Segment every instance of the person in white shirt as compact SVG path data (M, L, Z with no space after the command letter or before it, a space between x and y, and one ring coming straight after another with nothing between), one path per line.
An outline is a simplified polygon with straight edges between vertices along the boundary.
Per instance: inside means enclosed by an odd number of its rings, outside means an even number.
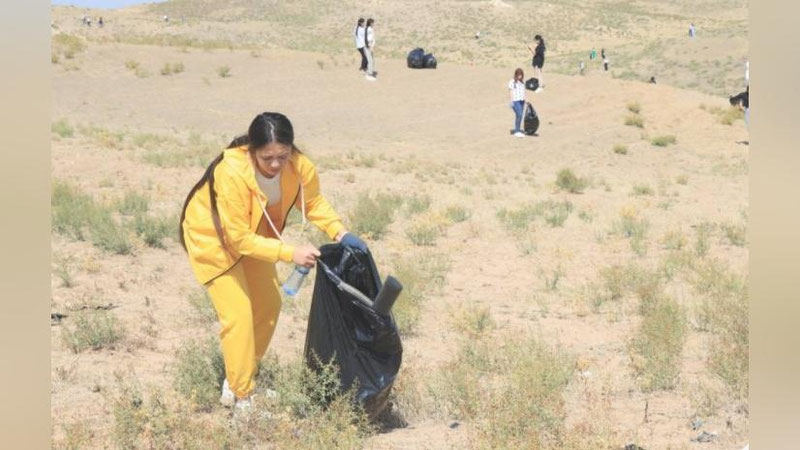
M517 137L525 137L521 130L521 124L523 116L523 112L525 103L525 85L523 81L524 77L524 73L521 68L517 68L514 73L514 77L508 84L511 100L510 107L514 110L515 116L514 129L513 134Z
M364 50L367 60L367 67L366 78L372 81L376 79L376 73L374 69L374 59L373 50L375 42L373 28L374 20L370 18L366 20L365 35L365 45Z
M366 72L367 68L367 60L364 49L365 45L365 37L364 18L359 18L354 33L355 44L358 51L361 57L360 71Z

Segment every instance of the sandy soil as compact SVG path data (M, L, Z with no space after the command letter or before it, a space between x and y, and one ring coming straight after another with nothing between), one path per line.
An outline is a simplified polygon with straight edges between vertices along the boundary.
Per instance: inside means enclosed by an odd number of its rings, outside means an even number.
M692 238L692 227L704 222L740 223L748 208L746 127L741 120L726 126L700 105L727 107L726 98L668 86L616 79L597 70L584 77L547 74L545 91L529 95L542 120L539 136L516 140L508 134L513 120L505 87L514 69L444 63L435 71L409 71L404 61L377 56L378 82L369 83L358 73L356 57L269 48L254 56L249 50L212 50L93 42L75 59L76 71L54 63L52 118L129 133L157 133L185 138L191 131L221 143L244 131L256 112L281 111L292 119L298 141L311 158L343 158L350 152L378 157L375 167L351 166L341 169L319 169L323 190L342 215L352 208L358 191L385 190L406 195L425 191L432 195L432 210L460 204L473 212L470 220L451 226L429 251L445 255L451 265L443 291L426 299L416 335L404 339L404 366L424 371L450 360L459 333L442 321L454 310L489 305L498 333L534 334L585 361L588 367L567 390L568 422L577 424L587 413L592 393L605 392L606 416L618 434L620 446L633 441L646 448L739 448L747 442L748 418L729 401L705 426L721 436L709 444L690 443L693 412L689 399L692 382L707 374L708 334L692 331L684 349L680 386L674 391L643 395L635 386L626 345L640 318L630 304L606 315L589 312L579 301L581 287L597 278L599 268L632 262L652 267L666 252L657 241L668 231L680 230ZM75 287L67 288L53 275L52 310L62 312L82 303L111 303L132 337L120 349L72 354L61 345L61 326L52 326L52 410L54 441L63 440L63 426L82 419L94 429L99 444L113 422L105 396L117 370L134 371L141 381L169 389L175 352L185 340L214 332L191 321L187 294L198 289L180 245L170 240L165 250L142 247L132 256L110 256L83 242L74 242L53 233L53 254L72 254L80 263ZM147 191L156 210L175 213L203 167L161 168L141 162L141 149L106 148L78 133L72 138L53 138L52 177L72 180L97 198L116 199L126 188ZM497 209L545 199L569 199L575 208L563 227L536 226L534 251L527 255L496 218ZM451 430L448 422L426 421L369 439L368 448L446 448L466 445L469 423ZM607 233L623 207L634 207L650 222L647 256L635 256L627 241ZM270 350L284 360L297 357L303 348L306 313L287 309L283 314ZM392 224L388 237L370 244L383 270L393 257L414 248L404 233L409 221L401 219ZM554 187L556 172L565 167L592 181L582 195L565 194ZM710 253L740 271L746 270L748 250L714 240ZM624 126L627 102L640 103L646 129ZM542 277L560 266L563 272L558 290L548 290ZM678 136L676 145L655 148L646 138L666 134ZM173 61L185 64L184 72L162 77L158 69ZM632 185L647 183L657 192L648 196L631 196ZM124 65L133 59L151 73L141 79ZM680 303L689 306L697 301L689 290L674 293ZM398 174L396 166L411 159L414 170ZM151 319L158 336L148 336L143 327ZM628 155L614 154L614 144L628 145ZM231 67L228 79L217 75L220 66ZM592 221L579 220L577 212L585 211ZM689 176L686 185L674 182L681 175Z

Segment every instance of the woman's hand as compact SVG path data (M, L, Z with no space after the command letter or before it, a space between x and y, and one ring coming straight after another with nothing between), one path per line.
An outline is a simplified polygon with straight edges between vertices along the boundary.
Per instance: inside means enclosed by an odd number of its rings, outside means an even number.
M318 249L311 245L303 245L296 247L292 259L295 264L309 268L312 268L315 264L316 260L321 254Z

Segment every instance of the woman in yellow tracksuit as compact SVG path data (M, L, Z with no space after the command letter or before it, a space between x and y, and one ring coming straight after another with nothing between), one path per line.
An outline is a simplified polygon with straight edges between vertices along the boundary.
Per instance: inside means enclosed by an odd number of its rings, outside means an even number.
M333 239L345 245L366 250L364 242L346 230L339 217L321 194L315 166L294 145L294 132L290 121L282 113L261 113L252 121L247 134L237 137L209 166L202 177L187 196L181 218L180 237L197 280L207 288L221 324L220 338L225 365L226 377L221 400L246 409L249 405L257 365L267 349L275 328L281 305L275 266L277 260L312 268L320 252L311 245L292 246L282 240L281 233L290 209L294 206L302 211L304 224L306 218Z

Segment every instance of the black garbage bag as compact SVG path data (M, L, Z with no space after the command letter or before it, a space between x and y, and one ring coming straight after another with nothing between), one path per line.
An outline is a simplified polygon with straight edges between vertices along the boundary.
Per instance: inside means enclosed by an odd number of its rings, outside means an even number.
M402 360L402 346L397 327L392 315L384 316L377 314L367 302L374 300L381 287L381 281L371 254L337 244L329 244L320 247L321 256L317 259L317 271L309 317L304 354L308 365L315 370L320 370L319 364L333 362L339 368L340 388L343 393L355 385L355 397L362 405L370 418L374 419L386 408L389 395ZM353 288L359 290L368 299L361 299L347 290Z
M423 48L417 48L411 51L410 51L407 57L407 66L410 68L422 69L424 66L423 62L425 54Z
M427 69L436 69L437 67L437 60L430 52L423 57L423 67Z
M525 82L525 85L526 89L534 91L539 88L539 79L534 77L529 79Z
M527 103L526 111L524 117L523 128L525 135L534 135L538 129L540 123L538 115L533 107L531 103Z

